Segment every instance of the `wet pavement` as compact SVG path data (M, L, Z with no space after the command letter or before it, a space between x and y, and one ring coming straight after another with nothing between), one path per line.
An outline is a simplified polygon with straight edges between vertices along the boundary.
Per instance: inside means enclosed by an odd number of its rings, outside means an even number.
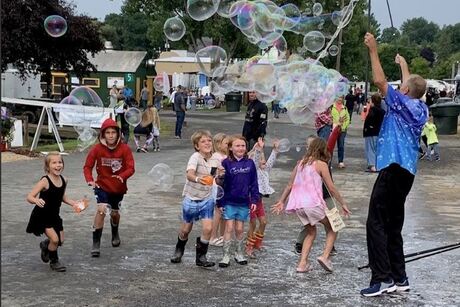
M324 231L320 229L310 257L314 264L314 270L306 274L297 274L295 270L298 257L294 251L294 243L300 224L295 216L275 216L268 214L269 223L266 232L263 251L245 267L234 262L226 269L216 267L209 269L197 268L194 263L195 250L193 242L199 234L199 225L193 230L181 265L168 262L174 248L179 224L180 205L186 162L193 151L189 138L193 131L200 128L210 129L212 133L241 133L244 113L229 113L216 111L188 114L183 140L176 140L169 136L161 136L161 152L134 153L136 161L136 174L128 181L129 191L124 200L120 229L122 243L119 248L111 248L109 221L105 224L100 258L90 258L92 218L95 210L94 201L89 209L77 216L66 204L61 209L65 232L65 243L59 250L61 261L67 265L67 273L56 273L40 260L39 238L24 232L32 207L25 202L26 195L42 174L42 162L37 160L2 163L1 250L2 306L13 306L247 306L460 306L460 249L425 258L406 265L412 289L409 293L387 295L377 298L362 298L358 291L369 283L370 274L368 270L358 271L357 267L367 263L365 227L369 197L377 174L365 173L364 144L361 131L362 121L355 115L346 139L345 162L348 168L340 170L333 163L334 181L354 213L346 222L348 227L340 233L336 246L338 253L333 259L334 273L327 274L314 260L321 252L324 241ZM406 203L406 218L403 231L405 252L410 253L460 241L460 136L440 136L441 162L421 161L414 185ZM76 199L92 193L83 180L82 169L85 153L74 153L66 157L64 174L69 180L67 195ZM265 201L266 209L278 198L295 163L302 155L293 147L289 153L281 154L272 173L271 181L277 193ZM275 120L270 116L268 137L289 137L292 143L303 142L307 135L314 133L312 126L295 126L283 114L281 119ZM158 192L153 190L146 173L159 161L167 164L174 170L175 184L171 192ZM221 249L210 247L209 260L220 261ZM163 111L161 120L174 121L171 111Z

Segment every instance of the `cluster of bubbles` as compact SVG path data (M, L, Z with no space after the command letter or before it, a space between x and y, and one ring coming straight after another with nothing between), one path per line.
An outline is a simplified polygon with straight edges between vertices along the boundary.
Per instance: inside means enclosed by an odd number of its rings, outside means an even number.
M56 37L55 38L63 36L67 31L67 24L66 20L62 17L58 15L49 15L44 21L44 26L46 33L52 37Z
M201 71L211 79L209 84L211 93L220 95L235 91L255 91L258 99L266 104L274 100L280 101L280 106L286 108L291 121L298 124L307 123L314 114L324 111L339 97L346 94L349 82L335 70L326 68L318 61L327 55L336 56L339 52L338 46L333 43L341 29L350 22L357 0L352 0L340 10L324 14L322 5L318 3L302 12L296 5L289 3L279 6L268 0L243 1L215 0L187 0L187 13L193 20L202 21L216 14L229 19L246 37L248 41L262 49L275 47L279 52L284 52L288 49L283 33L290 32L303 36L303 50L317 54L316 59L304 58L296 54L290 57L285 64L275 63L261 56L255 56L247 60L229 64L226 51L218 46L208 46L199 50L196 54L196 59ZM165 24L165 35L170 39L182 37L186 30L184 24L173 19L181 19L173 16ZM323 34L327 30L335 30L334 34ZM176 28L173 32L173 24Z
M104 115L100 108L105 108L102 101L95 91L87 87L81 86L72 90L68 96L62 99L60 103L53 107L56 117L62 122L71 123L78 135L78 150L82 151L94 144L96 141L99 133L91 127L93 122L100 122L100 121ZM97 107L93 109L84 107Z

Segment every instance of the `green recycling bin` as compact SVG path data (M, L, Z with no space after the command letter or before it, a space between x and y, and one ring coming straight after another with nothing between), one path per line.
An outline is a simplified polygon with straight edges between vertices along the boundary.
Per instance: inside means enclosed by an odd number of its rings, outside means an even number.
M457 134L458 117L460 113L460 104L455 102L450 98L439 98L435 104L430 107L430 111L433 116L434 122L437 128L437 133L441 135L450 135Z
M230 92L225 95L225 99L226 109L227 112L238 112L240 111L240 107L242 103L242 94L238 92Z

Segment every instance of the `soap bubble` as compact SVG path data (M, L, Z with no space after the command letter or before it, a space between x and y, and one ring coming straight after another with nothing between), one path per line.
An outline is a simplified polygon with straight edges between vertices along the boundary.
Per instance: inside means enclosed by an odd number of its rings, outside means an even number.
M101 99L95 91L88 87L85 86L81 86L74 89L70 92L69 96L72 96L78 99L82 105L87 106L99 107L103 108L105 106L104 105Z
M284 20L284 29L290 29L297 25L299 22L301 18L301 13L298 7L291 3L289 3L284 5L280 7L285 13L286 17Z
M79 131L78 143L77 147L80 152L84 151L84 150L93 145L96 141L98 137L98 134L96 130L88 126L88 127L83 128L83 129L80 133Z
M127 123L132 126L136 127L142 120L142 113L138 108L132 107L131 107L124 113L124 117Z
M247 3L243 5L242 5L239 11L237 19L237 26L241 29L247 29L251 28L254 24L253 13L255 6L251 3Z
M216 69L217 69L221 66L225 65L227 59L227 55L226 51L222 48L218 46L209 46L199 50L196 54L196 59L200 67L202 73L206 74L206 75L211 77Z
M321 4L319 3L315 3L312 8L313 15L317 16L321 15L321 14L323 10L323 8Z
M331 20L334 25L338 26L340 23L343 15L342 11L335 11L333 12L332 12L331 16Z
M108 204L100 203L101 204L97 204L98 208L98 212L101 212L102 209L102 213L103 211L105 215L110 215L112 211L112 207Z
M337 45L331 45L328 50L328 53L332 56L337 56L338 52L339 54L339 49Z
M214 99L210 99L206 101L206 108L209 109L213 109L215 108L217 104L215 100Z
M226 18L230 17L230 9L232 5L237 1L234 0L221 0L219 4L217 12L218 14L219 15Z
M163 91L164 87L164 80L163 75L157 75L154 79L153 84L156 91Z
M282 36L274 42L273 45L279 52L286 52L287 48L287 43L284 37Z
M312 121L314 114L305 106L297 106L295 107L287 107L288 111L287 112L288 116L293 123L298 124L304 124Z
M177 17L172 17L166 20L164 24L163 30L165 35L169 40L174 41L178 41L184 36L186 31L186 27L184 23L180 18L176 16Z
M217 12L219 5L219 0L187 0L187 7L186 5L187 12L191 18L197 21L203 21L209 18Z
M152 168L147 174L151 180L153 184L155 189L162 191L166 191L170 190L173 184L174 176L173 178L173 173L170 167L167 165L163 163L159 163L152 167Z
M280 140L279 139L278 150L281 153L288 152L290 150L291 144L289 140L290 139L284 138Z
M312 52L317 52L323 48L325 43L325 38L323 34L321 32L317 31L310 31L310 32L306 34L303 41L304 47L308 50Z
M214 200L215 201L222 199L224 195L224 189L220 186L216 184L213 184L211 192L212 197Z
M46 18L44 22L44 27L47 34L55 38L63 36L66 33L67 29L67 24L66 20L62 17L58 15L51 15Z

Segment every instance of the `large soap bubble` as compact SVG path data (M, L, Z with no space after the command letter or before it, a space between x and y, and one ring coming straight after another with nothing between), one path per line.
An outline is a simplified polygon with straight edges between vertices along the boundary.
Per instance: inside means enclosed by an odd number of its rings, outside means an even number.
M63 36L66 33L67 29L67 24L66 20L62 17L58 15L51 15L46 18L44 22L44 27L47 34L55 38Z
M196 54L196 59L200 67L202 73L206 74L208 76L212 77L213 73L217 69L221 66L225 65L227 60L227 55L226 51L222 48L218 46L209 46L199 50Z
M310 32L306 34L303 41L304 47L308 50L312 52L317 52L321 50L324 46L325 42L325 39L324 34L318 31L310 31Z
M317 16L321 15L322 11L323 11L323 7L322 7L321 3L315 3L313 6L312 10L313 14L313 15Z
M290 150L291 146L291 142L286 138L284 138L280 140L279 139L278 150L281 153L288 152Z
M209 18L217 12L219 5L220 0L187 0L187 7L186 5L187 12L192 19L199 21L203 21Z
M339 47L336 45L331 45L328 50L329 54L332 56L337 56L337 55L339 52Z
M226 18L230 17L230 9L232 5L237 1L234 0L221 0L218 6L218 8L217 13L221 16Z
M156 91L163 91L164 84L164 80L163 75L157 75L154 79L153 84Z
M159 163L152 167L152 168L147 174L153 184L155 189L161 191L166 191L170 190L173 184L174 179L172 170L167 164L161 163Z
M133 108L129 108L124 114L124 117L127 123L132 126L136 127L142 120L142 113L138 108L132 107Z
M169 40L174 41L178 41L184 36L186 31L186 27L184 23L180 18L176 16L177 17L172 17L170 18L165 21L163 30L165 35Z
M88 87L82 86L76 88L70 92L69 96L72 96L76 98L80 101L82 105L86 106L99 107L103 108L105 106L104 105L101 99L95 91Z

